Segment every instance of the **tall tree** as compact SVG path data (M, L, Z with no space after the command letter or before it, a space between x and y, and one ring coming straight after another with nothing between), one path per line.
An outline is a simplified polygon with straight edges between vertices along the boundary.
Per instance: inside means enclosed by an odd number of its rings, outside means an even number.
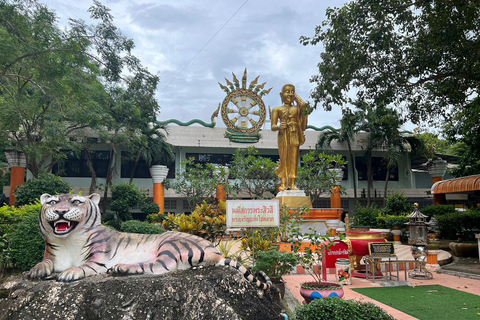
M113 24L113 18L107 8L96 1L89 10L92 18L98 22L96 25L86 25L84 21L71 19L67 29L62 30L58 27L55 13L35 0L0 0L0 82L0 134L10 142L10 146L25 153L27 160L27 167L35 177L43 170L49 170L55 162L61 159L60 149L72 149L79 148L79 142L69 138L76 135L83 135L82 130L89 128L97 129L102 128L110 110L111 99L105 88L106 85L136 88L134 98L146 100L152 88L157 86L159 80L140 65L140 61L130 53L134 46L133 41L123 36ZM126 79L122 77L122 73L127 67L132 77Z
M354 200L357 204L357 179L356 175L357 173L355 159L352 148L351 143L354 139L355 135L360 129L360 123L359 114L354 112L348 108L344 108L342 111L342 117L340 121L341 126L339 130L330 130L328 129L324 131L319 135L316 147L319 149L331 149L331 143L335 140L342 144L346 144L348 149L350 161L353 171L354 195Z
M479 94L480 74L480 1L470 0L408 1L403 0L358 0L347 3L341 8L327 9L327 18L321 25L317 26L313 37L300 37L304 45L322 43L325 50L321 54L319 73L310 79L317 85L312 94L315 103L319 103L328 111L335 105L342 105L348 102L364 102L373 106L393 106L406 111L414 124L422 120L438 125L446 124L449 137L453 140L469 142L473 164L479 159L480 139L470 139L479 136L478 116L480 112Z

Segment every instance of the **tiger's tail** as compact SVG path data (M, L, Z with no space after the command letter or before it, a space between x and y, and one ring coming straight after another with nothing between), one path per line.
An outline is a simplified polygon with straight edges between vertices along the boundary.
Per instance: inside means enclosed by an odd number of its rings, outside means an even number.
M225 258L224 260L219 262L219 266L220 265L230 266L236 269L241 273L242 273L245 279L254 284L259 288L263 290L269 290L272 286L272 281L264 272L260 271L257 274L258 278L242 265L239 263L229 258ZM264 281L260 281L259 277Z

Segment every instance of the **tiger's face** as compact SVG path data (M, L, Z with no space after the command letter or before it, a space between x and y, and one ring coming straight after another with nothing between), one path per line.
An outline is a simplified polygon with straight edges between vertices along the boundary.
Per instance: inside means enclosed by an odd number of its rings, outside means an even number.
M99 195L95 193L87 197L73 194L52 195L44 194L40 197L42 207L40 221L40 227L43 233L49 234L51 231L57 237L65 237L76 230L78 226L87 224L87 220L92 220L89 226L97 225L100 221L100 214L98 210L98 204L100 199Z

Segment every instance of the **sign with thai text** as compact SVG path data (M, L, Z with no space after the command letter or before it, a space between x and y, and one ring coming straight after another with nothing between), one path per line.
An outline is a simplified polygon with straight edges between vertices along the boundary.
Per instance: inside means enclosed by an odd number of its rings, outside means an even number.
M371 256L374 257L388 257L395 256L395 252L394 245L392 242L377 243L371 242L373 243L369 243L369 251Z
M329 246L329 250L325 250L325 253L322 258L322 276L323 280L327 280L327 268L335 268L336 261L340 258L349 259L348 245L344 242L340 240L334 240L334 244Z
M226 200L227 206L226 210L227 216L227 228L254 227L279 227L279 200Z

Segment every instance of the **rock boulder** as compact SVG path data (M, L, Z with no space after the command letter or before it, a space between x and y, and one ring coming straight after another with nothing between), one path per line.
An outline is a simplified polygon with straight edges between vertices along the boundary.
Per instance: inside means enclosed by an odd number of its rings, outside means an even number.
M30 281L17 277L12 277L3 283L0 292L0 319L60 319L64 320L71 319L160 319L164 320L195 319L264 319L281 319L282 307L277 289L263 292L244 279L238 271L228 267L207 267L168 273L164 275L113 277L106 275L100 275L71 283L59 283L54 280L38 281Z

